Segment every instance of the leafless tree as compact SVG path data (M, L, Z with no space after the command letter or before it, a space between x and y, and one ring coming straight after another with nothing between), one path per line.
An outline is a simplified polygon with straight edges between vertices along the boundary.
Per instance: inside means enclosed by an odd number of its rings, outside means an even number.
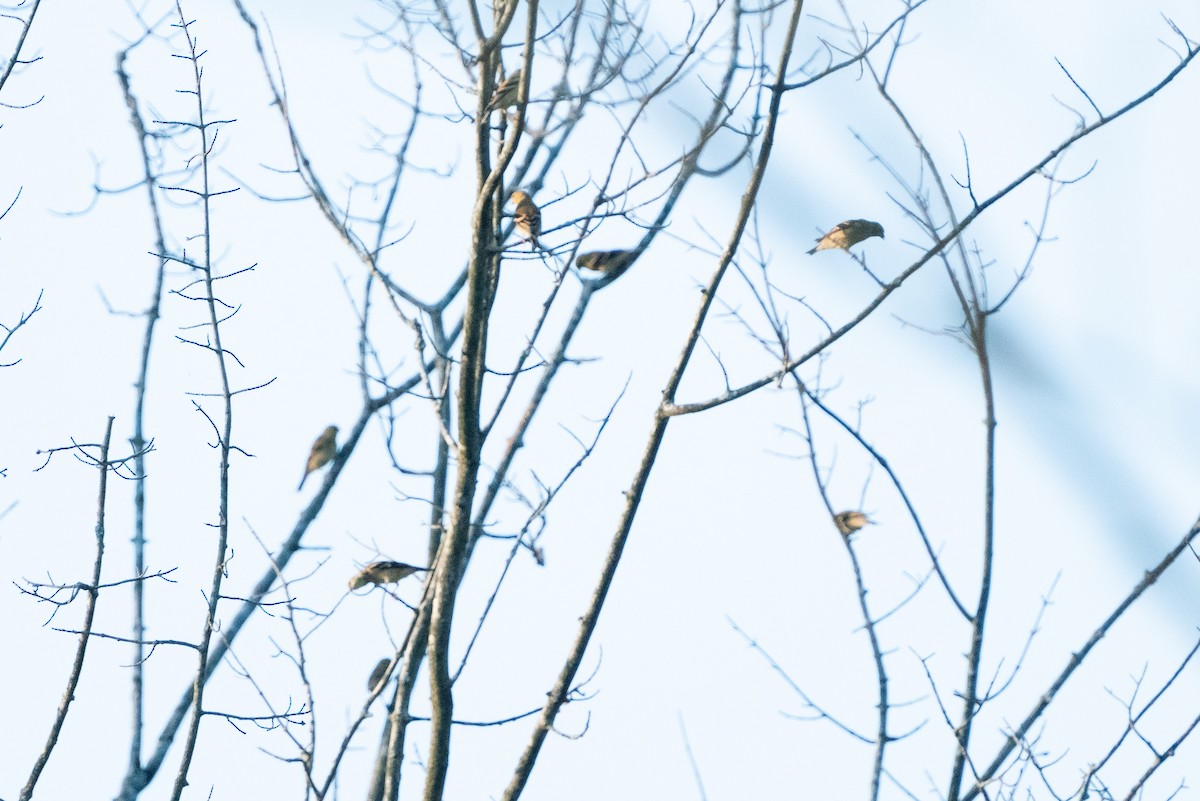
M310 97L260 7L238 0L218 11L180 1L135 11L136 33L116 54L116 74L140 162L134 179L96 186L96 201L143 192L151 286L134 378L128 454L114 455L110 416L102 444L46 447L45 462L68 452L99 473L95 564L89 581L21 580L20 597L59 612L82 598L76 657L50 734L18 796L29 800L46 772L68 771L73 757L56 751L77 689L92 639L125 647L131 709L126 773L113 797L129 801L170 784L170 797L233 793L201 758L231 731L236 747L284 764L296 781L277 795L319 799L362 793L372 801L454 797L453 778L474 770L458 732L478 728L514 747L511 769L492 797L521 798L554 735L588 741L585 715L563 727L559 717L568 704L584 709L604 679L596 632L672 427L786 386L796 403L778 423L798 445L831 535L843 544L853 584L840 600L858 616L872 678L869 693L875 717L869 730L844 717L739 621L730 625L818 722L872 755L864 774L846 777L844 796L968 799L1138 797L1190 741L1200 710L1182 690L1198 644L1146 698L1144 676L1121 701L1128 723L1102 750L1061 765L1038 741L1068 701L1064 690L1100 643L1167 571L1193 552L1200 519L1129 588L1120 590L1026 709L1006 691L1025 666L1050 601L1048 587L1028 590L1039 606L1023 647L999 660L989 650L998 532L996 381L989 325L1030 282L1055 198L1087 178L1087 169L1070 174L1066 156L1099 130L1122 124L1190 68L1198 47L1170 20L1163 23L1178 60L1138 93L1105 110L1063 65L1078 123L991 190L977 185L965 139L960 163L946 164L907 108L897 84L934 0L904 0L883 17L837 2L838 20L809 17L804 2L717 0L702 7L603 0L500 2L376 2L360 21L360 53L386 59L387 74L370 74L389 123L371 124L376 174L343 177L298 94ZM526 670L553 677L539 701L486 721L463 713L461 676L500 657L476 643L503 634L496 613L519 565L547 563L546 540L595 513L556 502L585 475L614 422L640 415L623 404L628 383L610 383L595 401L600 416L564 419L554 401L592 361L573 350L586 325L621 326L604 304L636 272L669 269L668 241L707 268L690 314L681 330L647 328L645 335L683 344L658 382L662 398L641 422L650 429L609 527L613 535L566 651ZM239 350L254 348L259 311L239 298L259 264L223 258L232 226L222 210L234 197L265 215L300 208L355 264L341 282L355 321L357 409L314 444L304 475L317 489L291 521L251 503L262 491L238 473L253 457L276 377ZM970 350L978 372L983 415L981 525L955 545L978 560L973 572L948 561L903 473L870 434L870 412L838 396L836 345L862 333L917 277L937 272L958 305L944 332ZM853 131L863 161L879 172L909 247L908 262L870 263L859 249L843 254L869 278L872 294L848 314L790 294L773 279L766 185L776 173L792 98L853 73L852 104L873 104L906 139L900 144ZM147 509L155 490L159 364L184 350L204 355L204 385L186 396L207 431L207 485L206 541L189 543L189 560L206 565L200 610L151 627L146 605L179 589L174 565L157 570ZM328 606L305 595L350 579L317 553L334 497L353 486L352 460L388 477L397 502L423 509L425 565L406 565L396 522L357 544L363 572ZM872 534L865 489L852 505L837 487L835 449L845 446L900 499L926 570L903 597L879 594L860 550ZM223 165L241 113L212 106L222 84L208 67L234 55L211 45L216 16L236 27L251 82L270 104L272 163L250 174ZM342 721L327 700L346 696L317 665L317 632L352 635L366 616L368 592L392 641ZM971 235L1000 200L1042 192L1024 264L1001 280ZM131 487L130 564L117 579L104 556L113 476ZM899 615L924 626L952 620L964 657L961 664L934 663L890 624ZM673 225L685 200L736 182L740 199L725 218L680 235ZM140 85L166 62L187 67L172 115ZM96 607L119 594L132 616L127 632L97 623ZM468 133L473 178L433 146ZM432 182L469 196L464 220L426 195ZM935 744L917 772L896 751L919 732ZM1167 734L1147 728L1153 711L1186 706L1188 720ZM148 715L147 676L173 687L174 706ZM3 90L39 7L16 17L21 30L0 80ZM516 189L540 203L539 223L506 210ZM187 676L157 669L162 651L194 654ZM265 567L250 576L234 541L253 542ZM543 294L517 314L504 293L511 285ZM323 428L292 408L283 414L305 440ZM750 359L726 358L714 339L753 343ZM922 681L924 697L897 700L897 675ZM376 755L368 776L350 756L372 736ZM683 741L702 798L705 761L693 754L684 728ZM41 296L0 338L0 347L43 306ZM666 5L687 22L675 32L656 18ZM439 245L411 246L420 227L438 232ZM1133 782L1108 766L1142 760ZM287 304L306 291L299 280L276 302ZM544 446L561 425L569 446ZM117 737L93 744L116 758Z

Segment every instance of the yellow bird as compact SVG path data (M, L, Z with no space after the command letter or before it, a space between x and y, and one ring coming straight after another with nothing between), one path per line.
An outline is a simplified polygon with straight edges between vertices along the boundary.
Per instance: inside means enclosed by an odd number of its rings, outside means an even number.
M594 251L582 254L577 257L576 263L578 267L606 273L624 270L637 258L638 254L636 250L626 250L617 249L605 251Z
M867 525L873 523L866 514L860 511L845 511L834 515L833 520L839 532L844 536L848 537L860 530Z
M879 223L867 220L857 219L852 219L840 223L818 240L816 246L807 252L809 256L820 250L839 248L848 251L850 247L868 238L875 236L885 239L883 227Z
M349 589L353 591L368 584L381 585L387 583L394 583L418 572L426 572L429 568L419 567L396 561L376 561L367 565L349 581Z
M515 229L531 244L531 250L537 249L539 245L538 238L540 236L542 223L541 212L528 193L520 190L512 191L510 198L516 205L514 216Z
M496 88L486 109L488 113L497 110L507 109L517 103L522 70L517 70L504 79Z
M313 443L306 465L306 469L297 491L301 490L309 474L320 468L332 460L337 454L336 438L338 431L338 426L329 426L324 431Z

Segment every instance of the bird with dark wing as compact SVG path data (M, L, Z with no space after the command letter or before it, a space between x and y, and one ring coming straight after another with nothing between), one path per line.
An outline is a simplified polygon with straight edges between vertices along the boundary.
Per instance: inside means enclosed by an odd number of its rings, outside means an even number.
M632 250L615 249L604 251L594 251L580 254L575 261L578 267L604 273L610 273L626 269L638 257L638 251Z
M391 658L381 658L369 676L367 687L369 692L374 692L378 686L386 676L391 662Z
M497 86L487 107L486 111L489 113L493 111L507 109L517 103L522 70L517 70L512 73Z
M834 515L833 520L838 531L844 536L848 537L860 530L867 525L873 523L866 514L860 511L844 511Z
M353 591L368 584L379 585L398 582L405 578L418 572L427 572L429 568L419 567L396 561L376 561L367 565L349 581L349 589Z
M541 232L542 220L541 212L528 193L520 190L512 191L510 198L516 205L514 213L514 224L516 229L531 245L531 250L537 249L539 245L538 238Z
M322 467L333 459L337 453L336 439L338 432L338 426L328 426L324 431L313 443L306 465L305 471L297 491L301 490L309 474Z
M842 249L848 251L850 247L868 238L876 236L885 238L883 226L876 222L859 219L852 219L840 223L819 239L815 247L807 252L809 256L821 250L834 249Z

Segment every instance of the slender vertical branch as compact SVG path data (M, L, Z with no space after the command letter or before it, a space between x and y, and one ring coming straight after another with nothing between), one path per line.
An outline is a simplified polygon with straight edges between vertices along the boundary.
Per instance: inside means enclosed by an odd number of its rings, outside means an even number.
M94 530L96 545L91 584L80 588L87 594L87 601L72 668L45 746L37 758L26 783L18 797L22 801L29 801L33 796L36 785L56 745L82 674L84 660L92 629L99 592L105 543L105 516L107 493L107 481L110 471L109 454L114 417L109 416L98 462L100 476L97 503L97 517Z
M878 719L873 762L870 780L870 799L877 801L884 772L884 761L886 749L891 739L888 733L888 722L890 710L889 691L889 679L884 660L884 652L879 638L877 622L870 610L867 600L867 590L861 565L850 533L843 532L842 540L850 560L855 581L856 595L868 640L876 673ZM836 514L818 463L815 438L808 410L808 399L812 394L794 372L791 376L797 387L810 465L819 494L831 519Z
M480 406L486 369L488 324L499 268L499 253L494 240L493 202L503 172L513 157L522 130L538 21L538 0L530 0L526 5L527 20L517 118L511 138L506 141L494 167L490 165L489 92L482 91L490 86L506 21L487 42L487 49L481 52L481 92L477 102L476 133L476 159L479 187L471 221L473 237L468 276L457 403L458 440L457 469L450 523L431 581L434 589L428 639L431 703L431 731L424 801L438 801L442 798L449 767L450 738L453 715L453 698L449 651L455 600L470 537L471 515L478 476L483 437L480 425Z
M145 552L146 469L145 458L145 412L151 356L155 330L159 319L163 294L166 259L160 256L157 263L154 288L150 304L144 313L145 325L138 376L135 385L135 404L131 442L134 450L134 501L133 568L135 577L143 575L146 569ZM150 138L126 68L126 61L132 46L118 53L116 70L133 128L136 133L142 165L142 181L146 191L154 233L155 253L166 254L167 249L158 202L158 178L152 166L149 145ZM144 732L144 594L145 582L135 581L132 585L133 599L132 624L133 653L131 679L132 728L128 771L133 774L142 770L142 739Z
M972 332L972 344L977 357L983 388L985 408L985 451L984 522L982 544L982 562L978 601L971 619L971 644L967 658L967 672L965 685L962 695L963 706L959 723L955 730L957 745L947 797L949 801L956 801L961 795L965 769L968 761L970 738L974 719L982 702L977 693L992 579L995 543L994 536L995 503L996 429L994 388L986 339L987 316L978 305L979 298L972 296L971 316L968 322Z
M219 465L217 539L203 632L198 647L198 662L193 682L191 719L182 749L181 761L172 791L172 801L179 801L185 788L198 737L200 721L204 713L203 705L208 659L226 565L226 556L229 528L229 474L233 417L232 395L215 294L212 258L212 231L210 169L209 156L213 140L208 135L210 125L216 125L206 121L200 60L202 54L182 9L181 0L176 0L176 7L188 50L187 58L192 67L197 115L195 126L200 136L199 158L201 183L200 197L203 228L203 252L200 264L204 274L203 280L212 346L220 382L223 414L218 443Z

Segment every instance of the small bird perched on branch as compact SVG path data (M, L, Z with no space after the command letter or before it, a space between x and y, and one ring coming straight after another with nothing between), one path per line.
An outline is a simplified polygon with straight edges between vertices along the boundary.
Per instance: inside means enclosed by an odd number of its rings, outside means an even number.
M867 220L857 219L852 219L840 223L818 240L816 246L807 252L809 256L820 250L839 248L848 251L850 247L868 238L875 236L885 239L883 227L879 223Z
M625 269L637 258L638 252L634 250L627 250L616 249L612 250L587 252L578 256L575 263L578 267L606 273L618 271Z
M528 193L518 190L511 192L510 199L517 204L513 217L516 230L531 244L531 251L540 248L538 238L541 232L541 212Z
M301 490L309 474L320 468L332 460L337 454L336 438L338 431L338 426L328 426L313 444L306 465L305 472L297 491Z
M848 537L869 524L873 524L866 514L860 511L844 511L834 515L833 520L839 532L844 536Z
M419 567L396 561L376 561L367 565L349 581L349 587L352 591L368 584L381 585L387 583L394 583L418 572L427 572L429 568Z
M496 88L486 109L488 113L509 108L517 103L522 70L518 69L502 81Z
M367 685L368 691L374 692L379 684L386 676L388 667L391 662L391 658L383 658L378 662L370 675Z

